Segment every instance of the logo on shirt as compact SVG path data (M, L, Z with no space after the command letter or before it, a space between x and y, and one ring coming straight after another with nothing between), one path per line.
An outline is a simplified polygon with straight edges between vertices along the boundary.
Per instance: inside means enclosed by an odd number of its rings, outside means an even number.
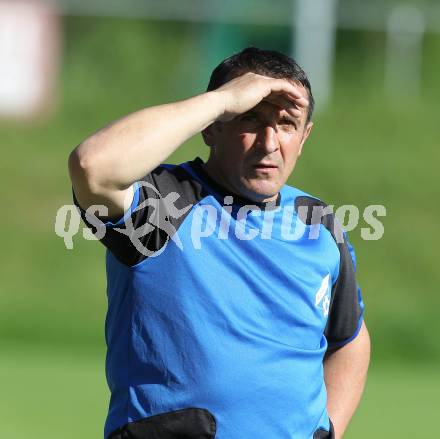
M327 317L329 313L330 303L330 274L327 274L323 279L321 285L316 294L315 299L315 307L321 307L324 317Z
M177 247L183 250L183 245L175 227L171 220L178 219L191 209L193 205L189 205L179 210L174 204L180 196L177 192L171 192L164 197L153 185L145 181L137 183L141 186L146 187L149 192L155 195L146 199L135 208L133 212L139 211L147 208L148 217L145 223L136 228L130 215L125 219L124 228L115 228L115 230L129 237L132 243L139 252L145 256L151 257L160 255L165 249L170 239L173 240ZM144 243L142 238L150 233L157 228L164 233L166 237L165 241L157 251L149 250ZM128 208L128 203L126 203L126 211Z

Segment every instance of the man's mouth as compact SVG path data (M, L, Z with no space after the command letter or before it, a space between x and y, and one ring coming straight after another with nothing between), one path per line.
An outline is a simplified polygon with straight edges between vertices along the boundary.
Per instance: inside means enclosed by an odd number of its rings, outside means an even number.
M263 170L267 171L274 170L278 169L278 166L274 164L268 163L259 163L255 165L253 165L253 167L254 169L259 170Z

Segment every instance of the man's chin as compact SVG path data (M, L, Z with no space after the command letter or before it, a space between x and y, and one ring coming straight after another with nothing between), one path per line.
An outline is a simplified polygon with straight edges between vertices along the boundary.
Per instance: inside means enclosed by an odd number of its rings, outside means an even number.
M276 199L280 188L280 186L272 182L264 182L260 180L253 182L249 182L246 186L246 191L247 193L246 197L257 202L263 202L270 201Z

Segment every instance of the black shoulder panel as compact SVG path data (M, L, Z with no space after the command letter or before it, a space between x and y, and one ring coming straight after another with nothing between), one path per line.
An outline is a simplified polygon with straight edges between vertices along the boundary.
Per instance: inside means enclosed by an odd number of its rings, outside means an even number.
M315 198L307 196L300 196L295 199L295 209L301 221L307 225L317 224L321 223L322 214L324 210L327 206L324 202Z

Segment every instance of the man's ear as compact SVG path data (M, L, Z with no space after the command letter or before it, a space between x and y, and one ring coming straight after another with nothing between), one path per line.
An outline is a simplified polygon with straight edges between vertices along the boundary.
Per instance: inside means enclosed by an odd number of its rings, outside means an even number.
M313 122L308 122L305 127L304 130L303 136L298 153L298 156L301 155L303 147L304 144L310 134L311 131L313 126Z

